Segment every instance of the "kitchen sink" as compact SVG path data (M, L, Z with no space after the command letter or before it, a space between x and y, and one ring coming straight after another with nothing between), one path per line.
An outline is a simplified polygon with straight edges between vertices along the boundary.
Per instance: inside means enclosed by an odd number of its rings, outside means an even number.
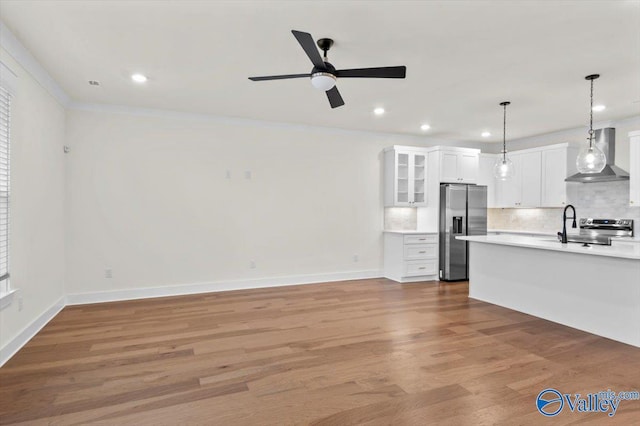
M607 237L598 237L572 236L568 236L568 243L578 244L599 245L606 245L611 246L611 239ZM550 242L554 242L561 243L558 238L540 238L539 241Z

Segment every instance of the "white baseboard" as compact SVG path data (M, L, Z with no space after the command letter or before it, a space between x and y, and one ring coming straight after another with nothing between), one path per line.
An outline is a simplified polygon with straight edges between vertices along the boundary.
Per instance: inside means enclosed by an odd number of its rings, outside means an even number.
M63 296L26 327L15 337L7 343L4 347L0 348L0 367L3 365L16 353L25 345L50 321L65 307L65 299Z
M336 273L301 275L244 280L235 280L178 285L87 293L68 294L57 301L23 330L13 339L0 349L0 368L67 305L76 305L171 296L249 289L298 285L361 279L379 278L383 276L381 270L365 270L363 271L340 272Z
M383 275L382 270L362 270L364 271L341 272L322 274L301 275L240 280L220 281L177 285L97 292L67 294L66 305L77 305L117 301L162 297L237 290L297 285L360 279L379 278Z

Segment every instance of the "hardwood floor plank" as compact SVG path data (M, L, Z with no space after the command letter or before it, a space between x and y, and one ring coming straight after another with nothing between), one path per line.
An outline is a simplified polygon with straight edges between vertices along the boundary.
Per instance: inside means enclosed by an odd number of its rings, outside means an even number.
M201 425L409 425L442 424L451 425L540 424L546 420L535 408L535 398L541 390L551 386L572 393L586 393L604 390L637 390L640 385L640 349L468 298L468 284L440 282L397 284L382 278L130 301L67 307L0 370L0 424ZM640 414L640 401L623 401L614 419L602 414L561 413L553 424L634 424Z

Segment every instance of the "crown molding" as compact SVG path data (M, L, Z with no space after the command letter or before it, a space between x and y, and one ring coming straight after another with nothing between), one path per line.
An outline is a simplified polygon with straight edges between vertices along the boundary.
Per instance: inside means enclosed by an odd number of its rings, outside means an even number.
M14 71L7 66L0 59L0 83L5 90L9 91L10 94L15 95L17 92L18 78Z
M510 150L522 150L551 143L556 144L560 142L576 143L581 141L576 139L577 134L583 132L586 141L588 126L581 126L572 128L515 139L508 142ZM632 126L637 126L640 130L640 115L618 119L595 122L593 126L595 129L609 127ZM497 146L489 146L485 153L498 153L501 147Z
M111 104L93 103L71 101L66 108L72 110L131 115L171 119L176 119L215 123L248 127L271 128L278 128L299 131L307 131L311 130L336 134L349 134L380 138L388 138L390 144L396 143L400 138L409 144L416 144L420 146L433 146L437 145L454 146L466 146L477 148L479 143L439 139L426 136L398 133L349 129L325 126L274 121L246 118L187 112Z
M0 44L9 54L20 65L65 108L77 110L114 113L143 116L204 121L215 122L224 124L286 129L293 130L318 130L331 133L347 133L358 135L381 137L390 137L390 144L395 144L395 138L403 138L421 146L434 146L438 145L477 148L487 152L491 152L495 143L483 141L471 140L467 141L437 138L412 134L348 129L344 128L273 121L195 113L120 105L80 102L73 100L22 43L15 36L7 26L0 19ZM511 140L510 143L518 144L542 138L568 136L584 128L578 127ZM606 127L637 124L640 128L640 115L623 119L606 121L595 123L594 127Z
M30 52L15 36L4 23L0 20L0 45L46 90L63 106L67 107L71 100L69 96Z
M475 147L478 143L447 140L409 134L346 129L335 127L310 125L235 117L219 116L209 114L195 113L120 105L79 102L72 99L31 53L15 36L7 26L0 19L0 44L18 64L22 67L65 108L78 110L104 112L144 116L205 121L248 126L279 128L294 130L307 130L311 129L334 133L349 133L369 136L410 139L413 143L426 146L439 145L453 145L457 144L470 145Z

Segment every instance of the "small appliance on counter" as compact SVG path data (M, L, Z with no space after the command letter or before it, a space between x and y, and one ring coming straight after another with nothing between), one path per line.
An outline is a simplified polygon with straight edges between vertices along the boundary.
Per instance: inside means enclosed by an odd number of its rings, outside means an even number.
M475 236L487 234L487 187L478 185L452 184L440 184L439 241L439 278L445 281L468 280L468 242L455 239L459 236Z
M566 240L570 243L580 243L584 245L588 245L592 244L599 245L611 245L611 237L634 237L634 221L631 219L606 219L580 218L579 225L580 230L578 234L569 234ZM557 237L561 238L561 233L559 232Z

